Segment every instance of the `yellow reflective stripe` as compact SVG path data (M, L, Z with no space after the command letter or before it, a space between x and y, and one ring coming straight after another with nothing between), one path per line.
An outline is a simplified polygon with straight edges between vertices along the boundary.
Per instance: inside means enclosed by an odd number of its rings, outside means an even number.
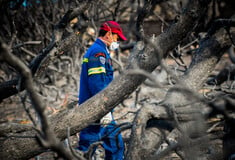
M105 73L106 73L106 71L104 67L98 67L96 68L90 68L88 71L88 75L96 74Z
M83 58L82 63L88 63L88 58Z

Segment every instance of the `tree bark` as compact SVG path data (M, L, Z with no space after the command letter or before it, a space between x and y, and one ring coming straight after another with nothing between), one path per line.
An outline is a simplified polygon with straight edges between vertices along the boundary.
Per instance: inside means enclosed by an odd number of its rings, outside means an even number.
M203 39L200 44L200 48L198 50L195 54L194 58L187 71L181 78L179 82L176 86L170 88L165 98L163 106L151 106L145 107L139 111L134 122L132 130L132 135L128 151L126 158L127 160L132 159L138 160L143 159L157 159L159 158L157 154L153 155L153 152L156 152L157 149L162 140L161 137L163 137L162 131L155 128L150 128L146 129L147 121L151 119L155 119L156 121L164 119L170 120L174 120L173 115L169 114L168 109L174 106L175 108L174 112L175 112L178 120L182 119L182 112L189 111L184 115L187 117L192 117L187 119L189 124L193 122L199 121L193 125L188 125L187 130L192 131L199 124L197 123L202 123L200 127L204 127L205 123L203 119L207 117L211 110L209 106L205 103L201 103L202 100L197 92L203 85L214 69L217 63L220 59L224 52L226 50L230 47L232 43L228 35L223 28L214 35ZM196 152L200 149L191 148L194 149L194 155L186 154L186 159L189 158L196 157L193 159L200 159ZM182 133L175 131L180 129L176 127L173 131L174 135L178 139L183 138ZM233 37L235 34L235 28L231 32ZM148 137L149 144L146 144L146 138L144 137ZM148 150L147 152L146 148L152 148ZM154 136L152 135L153 131L155 133ZM190 132L187 134L191 134ZM198 102L195 104L193 103Z

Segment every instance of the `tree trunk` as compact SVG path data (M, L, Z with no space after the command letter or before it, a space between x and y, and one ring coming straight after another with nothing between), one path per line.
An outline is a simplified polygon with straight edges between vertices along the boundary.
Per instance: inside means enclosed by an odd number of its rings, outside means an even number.
M162 131L155 128L146 129L147 121L155 118L156 122L163 119L168 120L174 120L174 115L169 114L169 110L176 113L176 116L179 121L183 117L181 113L187 111L190 113L185 115L192 118L187 120L185 133L186 132L190 138L190 134L194 134L194 130L197 132L204 132L206 123L205 119L211 110L209 106L203 103L198 103L199 99L201 102L199 95L197 94L210 75L226 49L230 47L232 43L228 35L225 30L222 29L212 37L208 37L202 40L199 50L196 52L192 62L189 67L188 71L182 76L180 81L178 81L177 85L169 89L164 102L162 106L157 106L145 107L139 111L133 124L131 141L129 147L126 159L129 160L136 159L134 160L149 159L159 159L158 155L153 154L157 149L162 140L163 139L160 138L164 136ZM192 149L188 149L186 155L186 159L201 159L200 154L195 152L201 149L195 147L202 147L202 145L194 147L189 146ZM182 127L178 128L176 124L176 127L173 131L174 137L180 140L186 138L184 134L176 131ZM149 144L146 144L146 138L144 137L148 137ZM231 32L234 37L235 32L234 28ZM175 107L173 111L171 110L173 105ZM151 148L147 152L145 148ZM205 140L204 145L209 142ZM229 142L228 146L232 144ZM182 146L179 143L178 146ZM154 132L154 135L151 133Z

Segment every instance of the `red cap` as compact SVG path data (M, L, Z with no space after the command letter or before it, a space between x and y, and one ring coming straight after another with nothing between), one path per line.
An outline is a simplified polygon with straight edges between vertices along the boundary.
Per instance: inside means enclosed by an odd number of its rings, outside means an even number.
M120 26L117 22L113 21L107 21L105 22L101 25L100 30L110 31L110 29L112 33L114 33L119 34L117 35L121 38L120 39L124 41L128 39L123 35L123 34L122 30Z

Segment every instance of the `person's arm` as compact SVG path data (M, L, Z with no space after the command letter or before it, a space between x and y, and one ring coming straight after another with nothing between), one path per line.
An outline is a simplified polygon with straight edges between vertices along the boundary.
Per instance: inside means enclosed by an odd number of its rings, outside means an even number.
M106 57L104 53L100 52L95 54L89 58L88 67L88 84L90 92L94 95L106 87L108 84L106 76L106 70L105 65L106 61Z

